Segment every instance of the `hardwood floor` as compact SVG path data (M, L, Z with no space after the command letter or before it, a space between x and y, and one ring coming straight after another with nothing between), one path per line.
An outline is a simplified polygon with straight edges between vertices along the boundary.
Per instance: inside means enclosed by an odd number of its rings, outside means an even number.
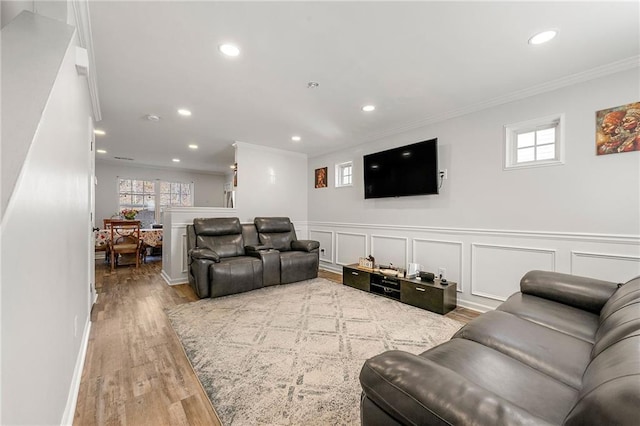
M193 371L179 342L164 313L164 309L196 300L196 296L188 285L168 286L160 276L161 262L143 264L137 271L134 267L120 267L112 274L106 264L99 263L96 267L96 285L99 296L92 312L92 325L84 369L82 376L74 421L74 425L222 425Z
M75 425L222 425L194 373L164 312L167 308L198 300L189 285L168 286L160 276L161 262L144 263L137 271L134 267L120 267L112 274L108 265L98 261L96 267L96 289L99 296L92 312L92 325L74 420ZM458 308L446 316L465 323L479 314L464 308ZM319 276L342 284L342 275L321 270Z

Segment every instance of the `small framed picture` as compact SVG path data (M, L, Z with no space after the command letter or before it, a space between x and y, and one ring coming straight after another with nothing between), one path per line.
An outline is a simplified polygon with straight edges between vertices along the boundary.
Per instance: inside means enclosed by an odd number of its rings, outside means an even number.
M603 155L636 151L640 151L640 102L639 102L602 110L596 112L596 151L597 155Z
M328 168L324 167L322 168L315 169L315 188L326 188L327 186L327 174Z

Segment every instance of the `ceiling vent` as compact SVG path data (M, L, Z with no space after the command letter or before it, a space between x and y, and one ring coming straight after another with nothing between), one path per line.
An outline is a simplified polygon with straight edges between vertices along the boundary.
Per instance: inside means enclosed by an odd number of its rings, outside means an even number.
M116 159L121 160L134 161L134 159L133 158L123 157L114 156L113 158Z

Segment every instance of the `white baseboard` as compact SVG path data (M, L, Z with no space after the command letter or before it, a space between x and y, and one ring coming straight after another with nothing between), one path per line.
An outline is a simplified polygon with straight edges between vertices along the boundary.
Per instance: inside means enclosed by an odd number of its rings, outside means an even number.
M66 406L60 424L72 426L75 413L82 374L86 357L91 326L90 316L89 314L84 329L81 346L79 351L69 392Z
M464 300L460 300L458 297L457 303L458 307L462 307L482 313L495 310L495 308L481 304Z
M161 276L165 281L167 284L171 286L183 284L188 284L188 279L182 278L171 279L168 275L164 270L161 270Z
M341 275L342 275L343 270L341 266L329 264L324 264L321 262L318 269L323 270L329 272L337 273Z

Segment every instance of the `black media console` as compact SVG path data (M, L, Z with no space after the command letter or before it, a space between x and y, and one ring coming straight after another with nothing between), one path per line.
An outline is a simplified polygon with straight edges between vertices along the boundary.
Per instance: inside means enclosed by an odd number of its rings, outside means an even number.
M417 307L441 314L446 314L457 307L457 283L448 281L448 285L444 285L438 280L431 282L424 282L419 279L415 279L386 276L376 270L365 269L355 264L343 266L343 284L365 291L377 294Z

